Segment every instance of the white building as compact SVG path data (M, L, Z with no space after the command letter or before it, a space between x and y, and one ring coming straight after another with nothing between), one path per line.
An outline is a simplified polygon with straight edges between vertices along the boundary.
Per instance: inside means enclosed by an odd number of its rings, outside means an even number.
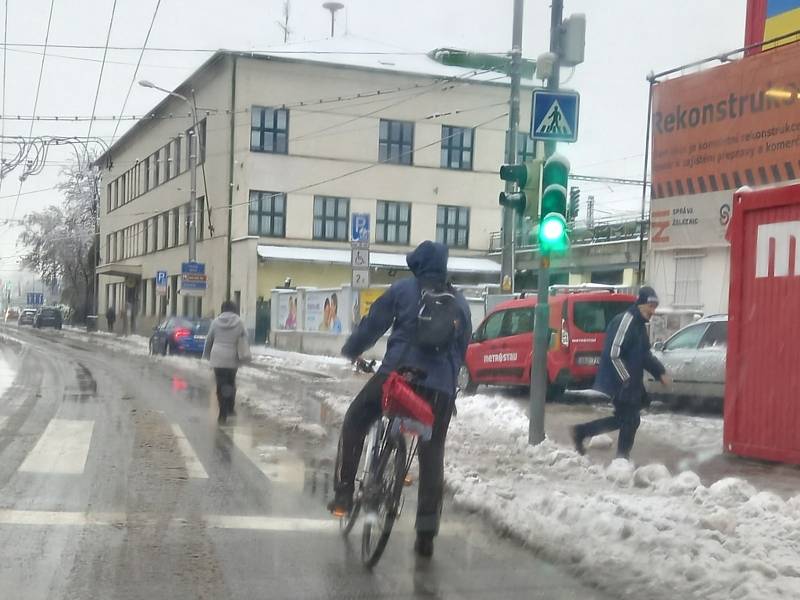
M499 265L487 257L491 233L500 227L498 166L503 162L507 123L508 80L495 73L444 66L421 54L391 54L396 51L342 38L307 47L293 45L271 54L247 54L219 51L174 91L191 97L193 89L199 109L201 150L198 178L197 256L206 266L209 286L201 304L201 315L212 316L226 296L236 300L251 333L256 330L256 313L263 314L271 290L291 279L291 286L339 286L350 281L349 220L352 212L372 215L373 283L388 284L401 273L404 253L425 239L443 240L451 247L451 273L461 283L499 283ZM97 162L103 171L100 218L101 251L99 307L102 315L110 305L119 311L129 305L139 332L146 332L165 315L188 314L188 304L179 292L181 265L187 258L189 180L187 135L192 123L186 103L168 96L151 111L152 118L139 121ZM154 277L160 269L169 273L168 295L157 296ZM526 130L531 91L523 93L521 129ZM532 150L527 135L520 135L525 153Z

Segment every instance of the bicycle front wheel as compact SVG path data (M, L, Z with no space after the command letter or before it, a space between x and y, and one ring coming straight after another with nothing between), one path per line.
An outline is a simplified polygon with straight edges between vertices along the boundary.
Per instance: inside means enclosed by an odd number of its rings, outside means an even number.
M368 483L368 491L362 509L365 513L362 535L362 561L366 567L371 568L378 562L386 546L395 520L398 514L406 467L406 447L405 440L401 435L394 438L389 438L377 462L373 467Z

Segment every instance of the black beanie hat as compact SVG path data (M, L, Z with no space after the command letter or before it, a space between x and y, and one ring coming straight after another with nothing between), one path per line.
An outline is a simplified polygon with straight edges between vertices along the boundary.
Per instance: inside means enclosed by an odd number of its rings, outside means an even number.
M655 291L652 287L648 286L642 286L639 291L639 295L636 302L637 305L648 304L658 304L659 300Z

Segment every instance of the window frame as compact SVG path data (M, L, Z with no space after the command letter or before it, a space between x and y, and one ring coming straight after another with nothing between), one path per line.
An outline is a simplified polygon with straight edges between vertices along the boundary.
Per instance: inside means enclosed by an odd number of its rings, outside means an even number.
M288 154L290 122L290 113L289 109L278 107L260 106L254 105L251 109L250 140L250 150L253 152L259 152L273 154ZM285 113L285 128L280 128L278 123L279 119L279 113ZM259 144L253 145L253 134L257 132L259 135ZM272 122L270 127L267 126L267 113L272 112ZM266 142L268 135L271 139L272 143L272 149L266 149ZM259 115L259 124L255 126L253 122L255 115ZM285 138L282 148L279 148L279 142L281 135Z
M443 205L437 205L436 232L436 240L450 247L457 248L469 248L470 222L471 211L469 207L454 205ZM451 224L449 221L450 209L456 209L455 223ZM463 244L458 243L459 231L465 231L465 240ZM453 230L455 238L453 243L448 243L448 232ZM462 211L466 211L466 225L460 225ZM444 214L444 222L439 218ZM440 237L440 230L442 234Z
M461 127L442 124L441 133L441 168L456 170L472 171L474 163L475 141L476 128ZM465 144L464 139L464 133L470 132L470 138L469 145ZM453 166L453 157L457 152L458 162L457 166ZM469 152L469 158L468 165L464 158L464 152Z
M378 158L380 163L385 164L395 164L407 166L414 166L414 154L415 122L392 119L380 119L379 126L379 153ZM393 138L394 126L399 125L399 138ZM397 146L397 154L395 155L392 151L393 146Z
M283 192L279 192L260 190L250 190L248 208L248 234L252 236L279 238L286 238L286 232L287 195ZM269 232L262 229L263 218L269 218L270 222ZM276 218L281 219L281 225L280 229L276 228L275 223ZM257 221L257 227L252 228L252 219L255 217ZM279 212L275 207L278 201L280 201L282 208ZM265 201L269 203L269 210L264 210ZM253 205L254 199L257 203L257 209L253 211Z
M327 241L349 241L350 202L350 198L348 197L321 195L315 195L314 200L312 228L312 237L314 240ZM326 223L333 218L334 228L334 236L326 236ZM327 205L332 202L334 203L334 216L327 216ZM338 236L339 223L344 223L344 236ZM343 202L345 209L345 215L341 217L339 209ZM319 220L321 233L317 234L317 224ZM317 210L318 203L321 203L321 210Z
M375 239L376 243L391 245L409 245L410 241L412 210L412 206L410 202L400 201L378 200L376 206L376 228ZM389 212L390 206L395 206L396 216L393 220L389 218ZM395 241L389 241L388 234L390 228L394 228L395 232ZM402 207L407 210L407 221L402 221L400 215ZM405 239L400 239L400 228L406 227L406 232Z

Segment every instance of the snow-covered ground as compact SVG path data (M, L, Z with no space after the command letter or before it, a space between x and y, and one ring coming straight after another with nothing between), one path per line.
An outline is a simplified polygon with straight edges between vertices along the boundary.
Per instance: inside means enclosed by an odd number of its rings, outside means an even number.
M786 500L770 492L760 491L742 479L726 478L704 486L694 471L670 472L661 464L634 465L622 459L602 465L550 440L534 447L527 444L528 420L520 403L499 395L486 394L460 398L447 440L446 481L458 506L482 516L538 553L569 567L576 575L622 597L651 599L700 598L710 600L800 598L800 495ZM288 386L282 371L297 370L299 386L304 372L324 376L312 390L325 409L342 418L352 396L334 379L344 377L350 368L344 360L264 349L258 350L254 366L243 368L239 382L244 402L286 425L301 428L314 435L324 436L326 431L274 386ZM696 449L719 447L721 420L664 414L645 416L642 428L677 445L691 442ZM143 352L140 340L96 336L97 343L138 353ZM183 368L209 371L198 360L168 357ZM591 446L609 446L610 438L594 439ZM261 362L276 369L258 368Z

